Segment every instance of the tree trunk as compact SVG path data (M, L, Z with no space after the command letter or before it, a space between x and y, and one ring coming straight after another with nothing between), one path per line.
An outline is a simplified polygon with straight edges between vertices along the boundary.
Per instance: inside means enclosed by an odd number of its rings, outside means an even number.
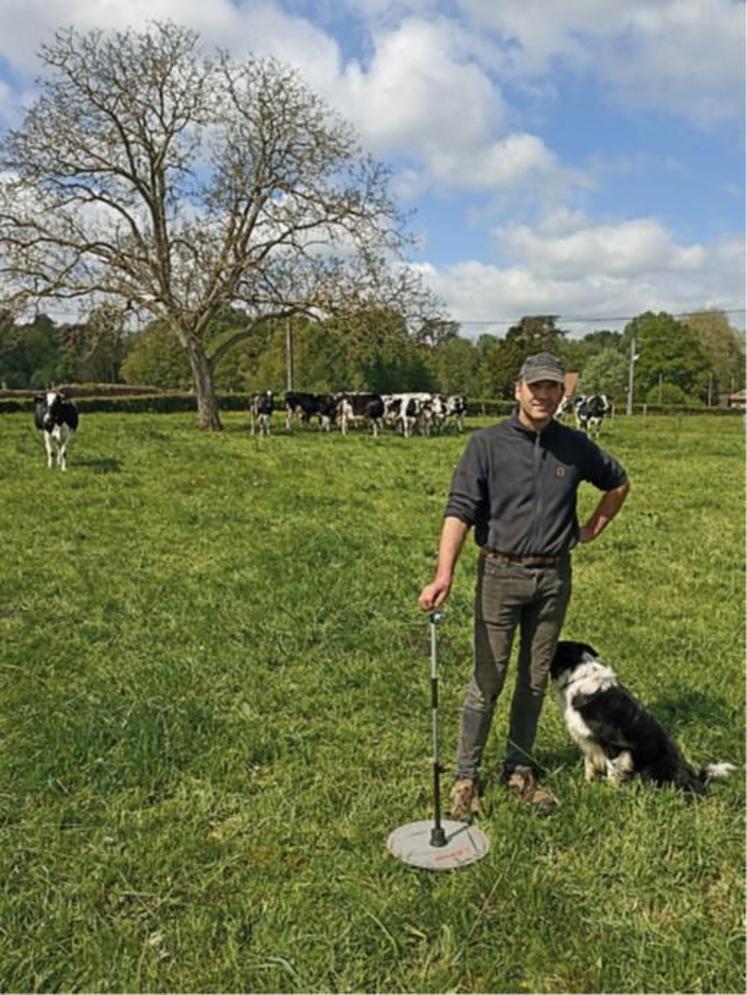
M201 429L208 431L220 431L223 427L220 419L216 394L214 385L212 368L199 342L190 342L188 352L194 385L198 411L198 422Z

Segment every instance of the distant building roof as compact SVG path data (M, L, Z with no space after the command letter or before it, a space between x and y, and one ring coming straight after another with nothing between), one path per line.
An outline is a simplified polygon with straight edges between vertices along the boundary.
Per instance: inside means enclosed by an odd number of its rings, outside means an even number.
M564 391L566 396L571 396L574 394L579 376L579 372L567 372L564 377Z

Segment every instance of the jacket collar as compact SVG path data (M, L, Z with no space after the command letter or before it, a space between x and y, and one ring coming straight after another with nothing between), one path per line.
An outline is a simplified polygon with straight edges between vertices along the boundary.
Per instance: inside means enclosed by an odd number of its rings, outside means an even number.
M544 440L551 439L556 432L558 425L555 419L551 418L550 422L541 432L537 433L532 429L528 428L519 420L518 409L514 409L509 422L511 428L518 431L534 441L538 436Z

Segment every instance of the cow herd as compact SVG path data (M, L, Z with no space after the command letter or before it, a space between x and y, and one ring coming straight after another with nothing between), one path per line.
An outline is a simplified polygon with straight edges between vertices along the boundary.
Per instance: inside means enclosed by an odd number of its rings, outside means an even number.
M452 425L462 432L468 403L466 397L457 394L447 395L427 392L392 394L342 392L331 394L288 391L282 403L276 401L272 390L251 394L249 406L251 434L269 435L271 418L274 411L284 409L286 429L290 432L295 423L309 424L316 418L320 432L338 428L344 436L351 425L362 424L376 437L388 427L409 438L416 432L426 436ZM51 390L35 396L34 420L36 428L43 434L48 467L56 466L65 471L67 448L78 427L78 413L74 403L61 392ZM572 413L580 430L598 437L603 419L612 410L606 395L588 395L576 398L564 397L555 415L560 420Z
M274 410L285 410L285 429L290 432L296 423L309 424L316 418L320 432L338 428L344 436L352 425L362 424L376 437L388 426L408 438L416 432L426 435L452 425L462 432L467 408L467 399L462 395L447 395L427 392L392 394L357 392L341 392L333 394L288 391L283 402L275 399L272 391L266 390L252 395L250 401L250 432L270 435L270 419Z

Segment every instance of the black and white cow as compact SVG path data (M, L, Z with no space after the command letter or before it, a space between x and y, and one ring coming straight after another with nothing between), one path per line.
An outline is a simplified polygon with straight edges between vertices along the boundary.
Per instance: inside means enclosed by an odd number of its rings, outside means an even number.
M62 393L55 391L49 391L35 396L35 407L34 418L36 428L43 433L49 469L53 467L55 456L54 449L56 445L56 461L61 470L66 470L66 449L79 424L78 412L74 404Z
M429 392L383 395L385 421L394 425L405 437L409 437L416 425L420 430L422 434L428 435L433 421L434 406L433 397Z
M431 395L430 412L430 426L435 430L440 431L444 426L446 417L448 397L443 394L435 393Z
M331 426L335 424L339 413L340 395L303 392L289 392L285 394L286 417L286 427L289 432L294 418L300 419L303 424L308 424L313 417L317 417L319 430L330 431Z
M574 411L574 403L570 395L564 395L557 408L554 417L559 421L564 422L566 417L572 415Z
M463 432L464 428L464 421L467 411L467 397L463 395L453 394L446 397L443 412L444 423L448 423L450 419L456 426L459 432Z
M374 393L357 393L341 392L337 396L341 431L343 435L347 434L347 428L350 422L364 421L370 424L373 435L376 436L383 430L384 402L381 395Z
M606 396L602 394L580 396L575 402L574 410L577 426L591 436L599 436L603 419L611 410L611 405Z
M249 405L250 417L250 426L251 434L255 435L256 426L258 426L260 435L270 435L270 422L274 407L274 398L273 391L268 390L251 394Z
M294 418L300 419L303 424L308 424L311 418L318 413L318 403L316 395L310 393L289 391L285 395L286 419L286 429L290 432Z
M422 435L429 436L434 422L434 416L436 412L440 413L440 401L436 400L433 394L425 392L406 394L407 402L405 423L410 429L410 433L416 426Z
M383 421L386 426L401 428L400 418L401 400L400 395L388 394L381 395L384 408Z
M318 395L318 407L319 429L329 432L334 424L335 425L340 414L340 399L338 396L329 394Z

